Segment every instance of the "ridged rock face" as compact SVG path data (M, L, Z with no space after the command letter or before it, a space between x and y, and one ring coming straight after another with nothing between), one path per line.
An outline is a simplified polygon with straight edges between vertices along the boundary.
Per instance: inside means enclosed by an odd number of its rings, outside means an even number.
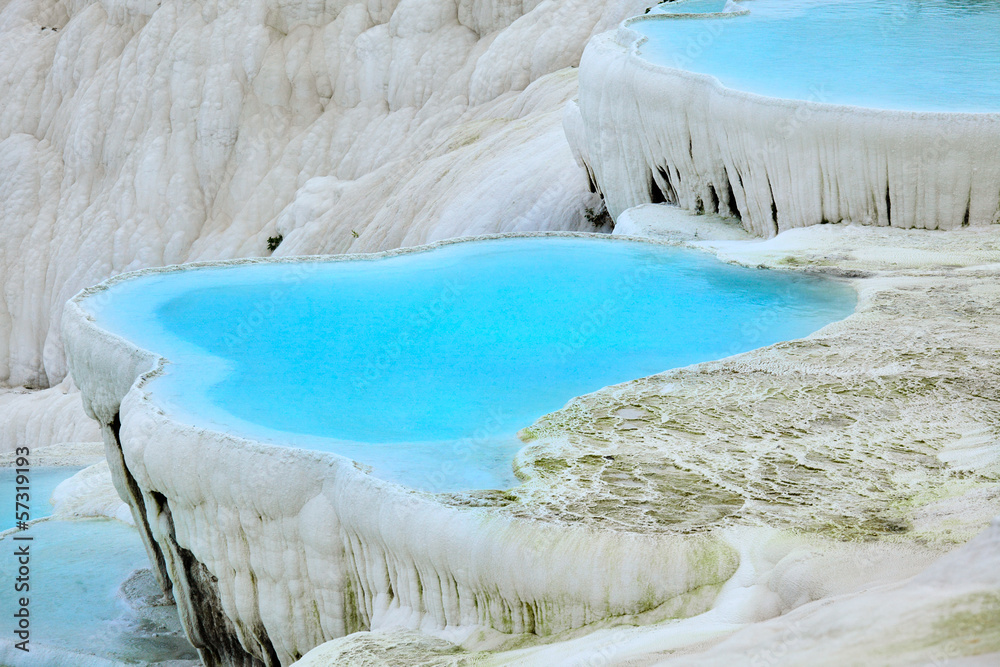
M18 446L28 446L35 450L54 443L93 442L101 440L97 424L87 418L80 408L79 393L70 391L70 381L62 385L38 392L28 392L16 389L0 391L0 455L10 453Z
M588 37L643 9L641 2L415 0L299 2L268 0L193 3L182 1L0 0L0 192L0 283L0 383L44 387L59 382L66 372L58 325L63 303L80 289L121 271L193 260L266 254L268 237L284 236L279 255L385 249L466 233L585 227L584 207L596 205L568 149L559 122L560 109L576 90L575 66Z
M668 202L692 210L739 216L748 231L768 237L790 228L840 221L904 228L951 229L1000 223L1000 114L924 113L875 110L824 104L821 95L802 101L774 99L723 88L715 78L656 65L637 55L639 34L624 25L619 31L592 39L581 62L579 101L568 104L564 125L576 156L590 174L592 187L603 193L612 216L638 204Z

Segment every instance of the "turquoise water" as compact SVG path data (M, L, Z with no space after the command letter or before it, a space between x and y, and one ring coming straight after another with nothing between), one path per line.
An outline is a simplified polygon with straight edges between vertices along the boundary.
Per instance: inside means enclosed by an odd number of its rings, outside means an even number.
M1000 112L1000 0L748 0L737 3L751 14L729 18L696 18L638 21L631 27L649 38L640 48L643 56L653 62L715 76L727 87L774 97L890 109L926 111ZM690 0L692 11L712 0ZM682 11L685 1L671 9Z
M175 636L178 623L173 606L149 618L131 608L119 592L120 585L134 570L151 567L137 530L120 522L107 520L62 521L50 520L0 538L5 563L0 570L0 580L4 593L0 598L0 615L6 620L0 640L0 664L13 666L86 665L95 657L114 661L118 664L151 664L173 659L192 659L198 656L183 637ZM23 596L29 599L31 652L27 654L13 648L13 614L19 610L18 599ZM16 572L13 551L27 544L29 548L28 592L14 590ZM16 541L14 537L27 537L33 539ZM159 616L167 618L165 626Z
M195 659L197 654L180 633L175 607L157 607L149 611L132 609L119 592L120 585L134 570L151 567L137 530L115 520L50 520L33 524L27 530L7 533L0 541L7 562L0 569L0 588L9 593L0 597L0 617L13 620L21 596L29 599L31 652L25 653L15 648L14 620L0 638L0 665L31 667L49 665L88 665L107 660L115 664L150 664L177 659ZM50 516L53 508L48 499L59 484L79 471L81 467L36 467L28 472L30 513L32 520ZM16 484L14 468L0 468L0 496L8 500L11 509L0 520L0 531L14 527L13 503ZM29 553L27 580L15 581L19 574L14 552L27 544ZM27 583L29 589L16 591L14 586Z
M395 257L364 261L250 265L144 276L114 286L107 297L84 302L100 325L172 360L165 375L153 383L158 402L180 418L267 441L333 451L372 466L379 476L429 490L503 488L514 484L510 461L520 445L515 432L575 397L615 383L805 335L853 311L854 292L842 284L805 276L731 266L700 252L620 240L552 237L468 242Z
M685 0L682 2L667 2L656 6L651 9L649 13L675 14L690 13L715 13L722 12L729 0Z
M50 502L51 495L57 486L63 481L74 475L83 468L77 467L38 467L29 469L28 477L29 481L28 501L30 518L35 519L50 516L53 508ZM15 527L15 517L13 505L16 487L16 472L15 468L0 467L0 498L9 499L10 511L0 515L0 532Z

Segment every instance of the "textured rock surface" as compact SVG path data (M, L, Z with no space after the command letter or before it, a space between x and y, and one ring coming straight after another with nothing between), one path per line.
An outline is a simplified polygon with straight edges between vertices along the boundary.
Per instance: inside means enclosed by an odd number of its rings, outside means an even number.
M521 650L496 653L469 653L440 640L407 632L362 633L324 644L308 654L296 667L415 665L442 667L486 667L491 666L546 667L550 665L689 665L719 667L736 664L785 666L812 665L835 667L843 664L993 666L1000 658L1000 520L969 543L907 580L806 604L789 613L767 621L745 625L714 612L691 619L656 626L597 631L582 638Z
M96 441L100 439L99 429L95 423L84 414L81 408L79 393L67 384L40 391L0 388L0 456L13 452L17 446L28 446L34 449L55 444Z
M858 315L809 339L587 396L529 431L536 440L517 462L527 482L515 492L427 498L385 485L336 458L281 451L187 428L159 413L139 375L156 367L157 358L95 332L83 316L65 324L89 414L101 422L111 478L144 539L160 584L175 595L187 631L210 664L287 664L320 643L354 629L414 628L464 646L502 648L597 629L584 656L612 656L621 636L599 619L642 624L695 613L739 598L738 610L698 636L715 638L737 626L915 573L941 550L967 540L997 511L996 330L998 243L995 233L901 235L839 226L784 234L767 244L715 244L712 251L746 263L878 275L857 280L865 300ZM0 1L0 133L0 281L0 383L38 387L54 386L65 374L60 321L63 302L81 288L124 270L190 260L265 254L267 237L284 236L276 255L382 249L475 232L582 227L584 207L596 203L563 138L562 109L576 92L575 65L588 37L641 10L640 3L418 1L301 3L260 0L236 3ZM805 145L802 164L748 173L743 195L725 190L717 161L687 165L683 154L717 139L701 121L664 125L659 121L683 99L667 94L649 118L638 141L592 141L583 120L592 109L603 126L634 127L643 110L628 107L632 88L647 89L621 49L594 57L606 84L582 91L579 115L570 103L564 125L615 212L670 188L657 168L672 154L694 179L673 193L686 206L725 209L753 190L743 221L758 234L825 219L930 226L988 222L992 209L949 164L964 157L947 142L907 148L920 176L845 167L874 199L810 202L818 164ZM13 442L50 443L94 440L70 394L56 388L35 394L0 393L0 453ZM458 649L408 634L400 664ZM645 636L624 651L647 660L665 645ZM931 201L941 216L922 218L912 201ZM853 465L874 471L870 487L848 474ZM376 634L349 639L363 652L376 648ZM962 644L954 656L976 655L986 649ZM691 240L691 224L666 236ZM827 441L802 432L804 423L828 435ZM997 151L990 134L974 150ZM692 496L708 514L688 515ZM608 428L630 429L638 446ZM784 193L767 199L772 179ZM998 182L988 169L976 177Z
M104 447L103 442L64 442L53 445L49 445L30 450L33 464L37 466L67 466L71 467L84 466L91 466L104 460ZM14 466L18 454L13 450L5 454L0 454L0 466ZM82 405L80 410L82 414Z
M107 462L103 460L82 470L59 485L52 494L53 515L59 518L78 518L101 517L116 519L125 523L134 524L130 509L122 500L115 489Z
M600 35L589 43L581 61L579 101L567 105L565 127L576 156L588 169L593 186L604 193L610 213L616 217L626 208L649 202L673 202L687 209L740 216L747 230L766 237L791 228L840 221L905 228L944 229L980 227L1000 221L1000 114L924 113L863 109L824 103L822 93L803 101L769 98L725 88L713 77L653 64L637 54L641 36L625 23L618 31ZM713 21L739 21L731 18L704 20L707 49L722 28L713 29ZM678 20L651 16L633 20Z

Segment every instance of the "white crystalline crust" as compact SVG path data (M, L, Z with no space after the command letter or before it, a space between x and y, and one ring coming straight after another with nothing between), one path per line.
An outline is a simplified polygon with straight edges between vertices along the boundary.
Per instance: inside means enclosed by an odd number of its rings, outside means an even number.
M278 255L380 250L458 235L520 230L586 228L582 209L595 204L565 142L560 122L561 108L576 92L576 65L588 38L645 8L639 0L326 0L322 2L273 0L0 0L0 285L0 384L44 388L58 383L66 373L59 324L64 301L84 287L126 270L179 262L266 254L268 237L283 235Z
M107 461L102 460L80 471L57 486L52 495L53 515L58 518L109 518L135 525L130 509L122 500L113 484Z
M644 614L652 619L704 612L738 564L736 552L721 536L619 533L519 519L496 509L464 507L375 479L337 455L273 446L180 423L158 408L152 391L162 358L98 327L86 311L87 299L100 299L104 286L87 290L67 304L63 324L70 368L83 394L85 410L102 424L113 480L122 497L128 499L152 559L173 591L190 639L212 665L237 642L244 651L270 664L288 664L322 642L356 630L399 626L416 628L480 646L503 640L502 633L549 635L615 616Z
M575 639L549 645L499 653L468 653L449 643L412 632L361 633L322 645L305 656L295 667L374 667L420 665L426 667L548 667L552 665L652 665L706 667L729 667L733 665L770 665L774 667L833 667L875 664L897 667L940 664L982 667L995 666L1000 657L1000 519L978 537L907 580L807 604L787 614L764 622L742 625L713 612L700 617L658 626L603 630Z
M28 446L33 453L39 448L58 443L92 442L100 439L99 428L81 410L79 393L67 383L48 389L33 392L16 389L0 389L0 462L18 446ZM36 459L33 465L42 465Z
M628 27L636 21L675 20L669 17L651 15L625 21L617 31L596 36L588 44L581 61L578 100L567 104L563 124L577 160L587 168L594 188L603 192L611 216L642 203L665 201L688 209L740 216L746 229L765 238L790 228L840 221L905 228L944 229L986 226L1000 221L1000 113L928 113L868 109L824 103L822 89L810 100L782 100L729 89L713 77L655 64L638 55L644 37ZM706 40L723 39L717 22L741 19L706 19Z
M93 441L89 442L60 442L56 444L30 449L30 461L33 466L89 466L104 460L104 446L102 441ZM15 466L18 455L14 449L9 452L0 454L0 466ZM99 428L96 423L88 419L93 425L99 436ZM82 405L77 406L77 412L83 415ZM79 400L79 394L75 394L74 398Z

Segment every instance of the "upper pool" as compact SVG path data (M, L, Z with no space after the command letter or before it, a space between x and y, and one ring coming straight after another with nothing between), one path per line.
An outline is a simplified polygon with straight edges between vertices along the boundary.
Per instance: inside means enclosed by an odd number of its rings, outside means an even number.
M631 22L630 27L648 38L639 51L649 61L717 77L724 86L765 96L876 108L918 111L1000 112L1000 0L746 0L728 5L750 12L729 18L660 18ZM724 0L678 0L653 13L715 12L726 6Z
M98 325L170 360L165 373L151 385L159 405L180 419L264 441L332 451L369 465L381 477L433 491L507 487L515 483L510 462L520 445L516 432L575 396L616 383L806 335L852 312L856 299L850 286L821 278L732 266L703 253L655 244L606 238L534 237L493 239L448 244L428 250L363 259L252 263L140 274L86 299L80 305L95 316Z
M649 13L656 14L670 14L674 15L681 14L714 13L718 13L726 11L727 5L734 10L738 9L733 0L683 0L681 1L665 2L651 8Z

